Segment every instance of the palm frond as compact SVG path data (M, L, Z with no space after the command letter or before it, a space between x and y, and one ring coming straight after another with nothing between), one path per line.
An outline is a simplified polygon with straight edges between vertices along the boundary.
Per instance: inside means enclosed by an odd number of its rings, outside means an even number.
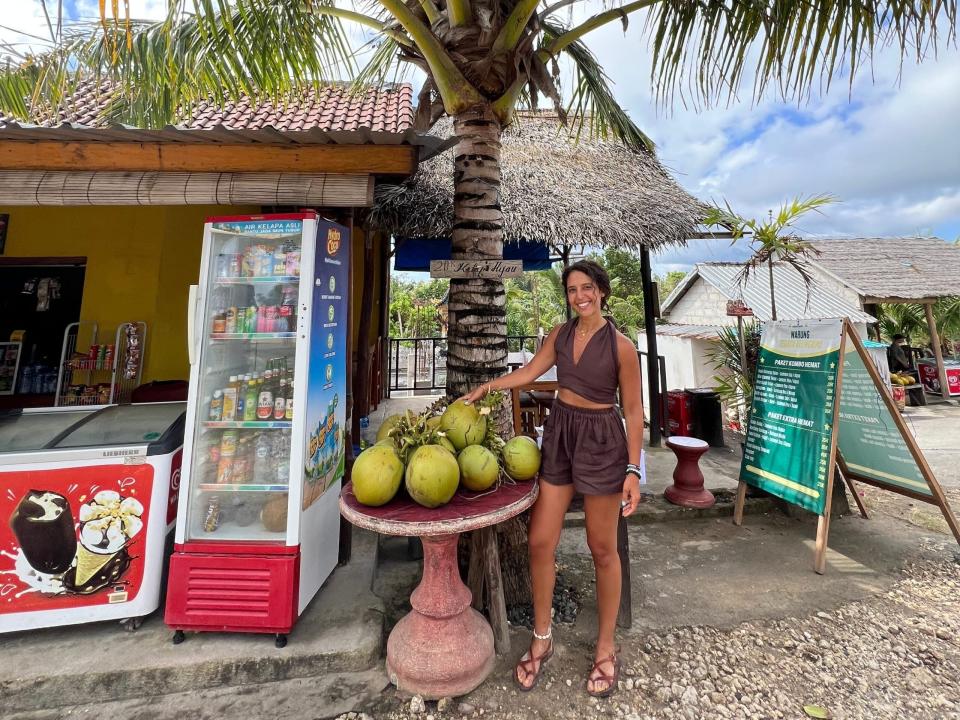
M578 137L586 125L591 136L598 137L613 136L632 148L653 151L655 146L651 138L641 131L629 115L617 102L610 87L611 83L596 57L583 42L578 40L566 46L562 52L571 60L573 67L573 90L566 110ZM564 33L564 27L546 19L542 24L544 35L543 42L545 46Z
M681 0L665 0L654 5L647 16L646 30L650 38L653 55L652 79L659 101L671 105L678 88L686 88L696 102L709 103L723 96L735 97L750 69L747 65L756 57L753 86L755 97L761 96L769 85L776 85L780 97L802 98L809 96L819 75L820 91L825 91L836 78L847 78L851 86L859 68L869 62L877 49L893 45L903 58L914 57L919 60L938 47L938 35L946 28L948 42L956 38L957 0L766 0L727 0L712 2L688 2Z
M179 3L171 3L167 18L158 22L131 22L128 30L124 25L76 24L65 29L63 45L11 73L0 73L0 101L4 110L25 120L39 108L52 115L81 82L108 83L115 91L107 111L109 120L153 127L170 123L193 104L206 99L221 103L244 95L281 101L297 90L355 74L353 53L339 18L315 11L323 6L333 7L333 0L312 0L308 3L279 0L193 0L194 13L180 13Z

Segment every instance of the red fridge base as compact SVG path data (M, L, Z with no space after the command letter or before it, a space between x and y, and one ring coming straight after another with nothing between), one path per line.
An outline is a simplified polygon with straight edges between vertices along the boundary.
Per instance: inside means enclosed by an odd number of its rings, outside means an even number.
M299 553L283 555L235 555L177 552L172 556L164 622L176 630L247 632L285 634L291 631L297 617L297 601L299 594Z

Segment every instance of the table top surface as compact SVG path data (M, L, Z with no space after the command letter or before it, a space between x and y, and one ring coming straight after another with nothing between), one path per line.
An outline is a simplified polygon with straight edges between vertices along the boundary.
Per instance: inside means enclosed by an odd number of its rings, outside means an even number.
M437 508L427 508L416 503L402 490L391 502L379 507L364 506L357 501L350 481L343 487L339 501L341 514L353 524L382 534L404 536L435 536L465 532L501 523L519 514L531 506L538 496L539 488L537 481L515 482L509 479L495 490L482 493L468 491L461 487L448 504Z

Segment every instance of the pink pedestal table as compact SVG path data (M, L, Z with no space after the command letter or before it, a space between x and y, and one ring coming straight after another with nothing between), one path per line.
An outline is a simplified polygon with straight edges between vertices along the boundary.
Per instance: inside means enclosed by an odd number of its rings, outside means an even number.
M664 495L668 501L679 506L695 508L709 508L715 504L715 498L712 493L704 488L704 477L698 465L699 458L709 449L708 443L700 439L683 436L673 436L667 439L666 444L677 456L677 465L673 474L674 483L665 490Z
M457 557L458 534L497 524L515 516L532 505L538 495L538 484L532 481L501 486L493 493L481 494L459 490L450 503L437 509L423 508L404 495L381 507L367 507L358 503L349 482L343 489L340 499L340 513L354 525L387 535L420 537L423 545L423 578L410 597L412 610L396 624L388 639L386 667L388 677L398 689L432 699L464 695L479 686L491 672L494 664L494 642L492 630L484 617L470 606L472 595L460 578Z

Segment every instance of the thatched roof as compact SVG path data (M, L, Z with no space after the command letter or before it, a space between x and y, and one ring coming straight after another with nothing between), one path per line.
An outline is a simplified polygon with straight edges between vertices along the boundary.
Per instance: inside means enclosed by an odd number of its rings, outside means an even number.
M811 244L821 253L814 263L860 294L864 301L891 299L914 301L949 296L960 295L960 247L935 237L867 237L861 238L816 239Z
M505 242L524 240L554 244L634 247L681 243L696 234L706 206L683 190L651 153L634 151L617 142L589 138L586 127L578 143L572 130L563 128L555 114L524 114L504 131L501 164L503 175L501 202L504 215ZM399 185L378 184L372 216L374 224L398 237L438 238L450 236L453 213L453 148L421 164L415 176ZM450 119L442 119L430 132L445 138L453 133Z

